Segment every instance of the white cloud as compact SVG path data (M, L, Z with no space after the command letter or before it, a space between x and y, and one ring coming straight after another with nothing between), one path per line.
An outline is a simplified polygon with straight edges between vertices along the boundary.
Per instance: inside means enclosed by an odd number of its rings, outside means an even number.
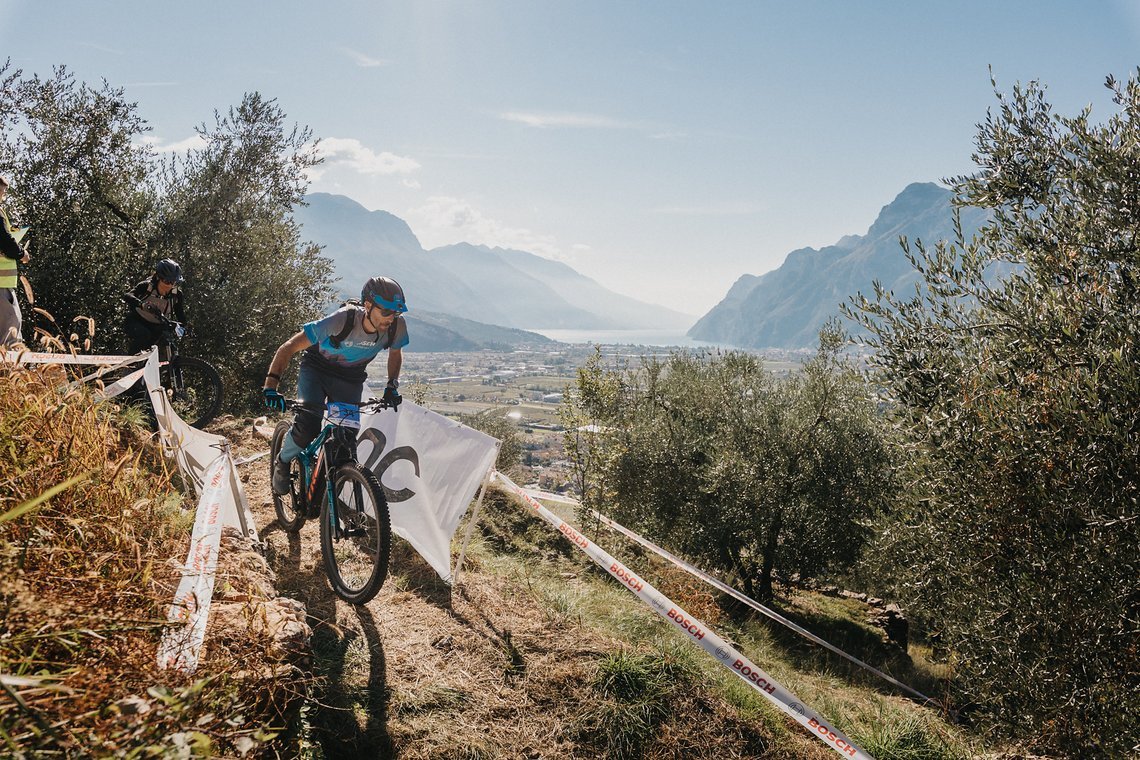
M206 140L197 134L191 136L179 141L171 143L164 143L161 138L153 136L145 136L140 140L143 144L148 146L158 153L184 153L191 150L197 150L203 148L206 144Z
M566 259L554 236L535 232L529 229L511 226L489 217L470 203L458 198L446 196L431 196L425 204L407 211L407 220L426 247L431 248L461 242L528 251L550 259L562 260Z
M324 157L326 164L334 164L346 166L362 174L388 175L413 173L420 168L420 164L410 157L400 156L386 151L378 153L364 146L359 140L352 138L334 138L323 138L319 144L319 152Z
M349 56L358 67L367 68L378 67L387 65L389 61L382 59L374 58L365 54L349 48L341 48L342 52Z
M527 126L538 128L560 127L606 129L635 129L640 127L636 124L601 115L581 113L548 113L512 111L499 113L499 118L504 120L523 124Z

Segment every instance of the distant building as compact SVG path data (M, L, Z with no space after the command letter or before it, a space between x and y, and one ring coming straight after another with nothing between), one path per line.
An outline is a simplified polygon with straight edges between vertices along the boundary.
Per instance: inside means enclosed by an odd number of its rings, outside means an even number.
M541 401L544 403L550 403L557 404L562 402L564 394L562 393L547 393L542 396Z
M445 376L441 377L429 378L426 382L429 384L433 384L450 383L461 382L467 378L463 376Z

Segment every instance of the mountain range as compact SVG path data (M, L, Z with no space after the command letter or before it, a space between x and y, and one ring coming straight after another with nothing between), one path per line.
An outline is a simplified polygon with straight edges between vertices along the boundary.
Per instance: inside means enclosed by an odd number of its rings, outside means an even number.
M370 211L348 197L314 192L295 213L304 237L320 244L332 262L345 296L356 297L358 284L381 273L401 282L412 310L409 317L419 351L503 348L551 341L527 329L627 330L677 328L692 324L692 317L615 293L564 264L523 251L461 243L425 250L405 220L384 211ZM687 335L698 340L744 348L809 349L816 344L818 331L828 318L839 313L839 305L858 292L871 293L874 280L895 293L908 292L919 279L899 245L900 235L930 243L954 238L951 191L932 183L913 183L886 205L864 235L849 235L822 249L804 248L790 252L779 268L759 276L746 274L738 278L721 301L690 328ZM986 211L974 208L961 209L962 232L969 238L988 218Z
M380 274L392 277L402 284L413 314L426 312L440 317L447 315L477 323L516 329L640 329L661 327L683 329L692 323L692 317L610 291L566 265L523 251L463 243L426 250L404 220L384 211L370 211L349 197L315 192L306 197L307 205L296 209L295 218L302 226L302 236L325 246L324 254L331 259L346 295L353 296L366 278ZM449 329L472 326L453 321Z
M954 240L951 191L932 183L914 183L905 188L891 203L884 207L865 235L848 235L833 245L821 249L803 248L790 252L779 268L758 276L745 274L735 282L721 302L691 327L687 334L695 339L746 348L808 348L816 346L818 331L829 317L840 314L838 306L859 291L870 296L876 279L886 290L901 293L911 290L919 278L899 244L900 235L932 245L938 240ZM962 229L967 239L988 220L986 210L965 207L961 212Z

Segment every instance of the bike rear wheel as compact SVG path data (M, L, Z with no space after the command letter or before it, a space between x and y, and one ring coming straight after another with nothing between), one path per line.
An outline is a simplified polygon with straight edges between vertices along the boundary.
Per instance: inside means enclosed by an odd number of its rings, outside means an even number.
M195 428L202 429L220 413L223 401L223 385L218 371L206 361L192 357L178 356L162 368L162 383L174 410L179 417Z
M334 593L349 603L362 605L374 598L387 578L391 545L391 527L387 502L382 488L372 473L353 461L335 468L332 472L336 515L332 514L327 496L322 509L320 533L323 561Z
M291 479L290 493L285 495L273 494L273 502L278 522L286 532L295 533L299 531L305 521L305 513L302 498L303 479L301 472L302 466L299 459L294 459L290 464ZM275 466L286 435L289 435L291 423L287 421L280 421L276 427L271 440L269 474L271 484Z

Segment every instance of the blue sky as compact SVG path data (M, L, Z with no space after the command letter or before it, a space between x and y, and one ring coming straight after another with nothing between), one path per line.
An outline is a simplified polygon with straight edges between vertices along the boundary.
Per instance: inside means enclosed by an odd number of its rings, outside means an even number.
M1092 103L1095 117L1108 115L1111 105L1102 86L1105 74L1125 78L1140 65L1140 2L854 2L650 2L503 0L371 2L220 2L0 0L0 54L27 72L46 73L64 63L82 79L122 85L150 124L156 148L175 149L193 135L193 127L255 90L276 99L292 120L311 127L324 142L326 162L314 176L312 190L339 193L405 218L426 248L461 241L520 248L566 262L611 289L699 316L717 303L738 276L771 271L793 248L827 246L846 234L865 232L880 209L908 184L969 172L975 126L994 102L987 66L1005 91L1016 81L1041 79L1058 111L1070 113Z

